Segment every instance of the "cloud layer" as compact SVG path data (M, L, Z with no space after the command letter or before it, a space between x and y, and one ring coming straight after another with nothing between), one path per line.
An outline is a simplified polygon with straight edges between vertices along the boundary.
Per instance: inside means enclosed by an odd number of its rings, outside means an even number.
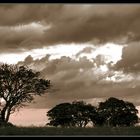
M138 92L140 88L140 84L138 84L140 80L140 77L138 76L127 74L122 73L124 72L117 72L113 70L102 71L101 66L106 66L106 67L110 64L106 64L101 58L101 56L97 56L93 61L90 60L85 57L80 58L79 60L75 60L69 57L64 56L59 59L57 59L49 60L50 56L47 55L47 56L39 60L33 60L31 56L27 57L24 62L20 62L17 64L22 65L27 65L31 68L35 70L41 71L41 75L43 78L50 79L52 82L53 87L52 88L49 93L45 95L42 97L36 98L36 103L31 105L31 107L42 108L46 108L51 107L59 103L64 102L69 102L75 100L83 100L92 102L93 99L93 105L95 100L100 101L109 97L114 97L123 98L130 101L135 98L136 99L140 98L139 97L139 93ZM136 104L140 103L138 100Z
M133 41L139 40L140 36L140 32L139 27L140 22L139 18L140 14L140 5L118 5L120 4L114 5L85 5L81 4L77 5L55 4L51 5L47 4L11 4L13 5L8 4L4 4L0 6L0 47L2 51L6 50L13 51L36 48L45 45L59 44L70 43L74 42L77 43L89 42L98 43L112 42L125 43L129 41ZM32 23L37 24L36 28L30 26ZM29 26L31 29L20 26Z

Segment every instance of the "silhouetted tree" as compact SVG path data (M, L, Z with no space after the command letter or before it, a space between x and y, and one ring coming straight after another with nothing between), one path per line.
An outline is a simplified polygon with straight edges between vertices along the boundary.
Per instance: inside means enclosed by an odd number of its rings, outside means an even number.
M69 103L62 103L58 105L57 105L52 109L47 112L47 116L48 116L50 121L47 125L53 126L58 127L56 126L67 127L72 126L73 117L72 115L72 111L71 104Z
M73 104L67 103L63 103L56 106L52 109L47 112L47 116L48 116L50 121L47 125L55 126L68 127L84 127L91 121L91 117L93 121L93 117L95 112L96 114L96 108L93 106L82 101L75 101L73 102L71 103Z
M75 101L72 103L73 113L73 122L75 126L80 127L86 127L86 126L92 119L92 123L94 119L97 114L96 109L96 107L95 107L90 104L86 104L85 102L81 101Z
M34 72L30 69L24 66L11 65L5 64L1 64L0 67L0 98L3 99L4 104L3 105L1 108L1 121L5 122L7 123L9 119L10 115L10 114L15 112L15 109L19 109L19 108L24 106L24 103L29 103L34 99L34 95L40 95L45 93L46 91L50 86L50 81L48 80L43 79L39 78L40 73L38 72Z
M128 126L133 125L138 122L138 117L137 115L138 111L132 103L123 101L124 100L120 100L116 98L110 97L112 98L107 99L105 102L101 102L99 105L98 111L99 115L101 118L101 124L105 124L111 126Z

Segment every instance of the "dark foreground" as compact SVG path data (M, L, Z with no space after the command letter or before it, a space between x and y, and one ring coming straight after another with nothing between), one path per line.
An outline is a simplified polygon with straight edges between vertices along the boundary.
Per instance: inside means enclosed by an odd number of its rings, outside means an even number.
M140 136L140 127L132 127L114 128L103 127L91 128L58 128L40 127L10 127L6 128L2 127L4 128L0 128L0 135L2 136L15 135L30 136L28 135L51 136L59 136L57 135L64 136L71 136L76 135L81 136L85 135L86 136L101 136L105 135L107 136L116 135L121 136L119 135L128 136Z

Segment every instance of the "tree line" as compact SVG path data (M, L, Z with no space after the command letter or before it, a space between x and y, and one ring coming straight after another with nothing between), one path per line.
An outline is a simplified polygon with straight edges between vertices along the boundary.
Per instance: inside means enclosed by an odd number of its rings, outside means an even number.
M85 102L81 101L75 101L71 103L62 103L56 106L47 112L48 120L49 118L49 123L47 123L47 125L52 126L59 127L85 127L90 124L92 126L110 126L114 127L121 126L132 126L138 123L138 117L137 115L138 111L133 104L133 103L128 102L112 97L111 97L104 102L100 102L98 107L96 107L90 104L86 104Z

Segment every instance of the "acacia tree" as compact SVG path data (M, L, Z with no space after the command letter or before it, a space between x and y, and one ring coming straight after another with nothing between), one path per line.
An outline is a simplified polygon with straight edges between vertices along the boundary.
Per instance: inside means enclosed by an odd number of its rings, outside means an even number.
M23 107L25 103L29 103L33 100L35 95L41 95L45 93L48 88L50 88L50 81L48 80L42 79L38 76L40 76L40 73L39 72L35 72L31 69L25 66L10 65L6 64L1 64L0 67L0 98L4 100L4 104L1 108L1 121L7 123L11 114L15 112L15 110L21 108L19 107Z

